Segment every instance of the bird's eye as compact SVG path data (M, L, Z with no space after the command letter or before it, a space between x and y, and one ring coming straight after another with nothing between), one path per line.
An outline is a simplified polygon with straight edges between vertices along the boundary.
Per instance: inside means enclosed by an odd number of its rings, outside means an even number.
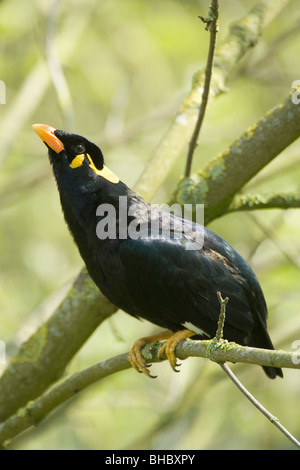
M75 153L79 155L80 154L84 153L85 151L85 146L82 144L77 144L73 146L72 149Z

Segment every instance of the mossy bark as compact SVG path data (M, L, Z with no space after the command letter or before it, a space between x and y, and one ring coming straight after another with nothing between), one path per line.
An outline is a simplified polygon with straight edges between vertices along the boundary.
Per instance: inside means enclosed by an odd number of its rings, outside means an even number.
M153 198L159 188L164 181L175 162L191 139L199 111L205 79L205 70L200 70L194 74L191 89L181 105L173 121L136 184L135 188L136 192L149 201ZM235 69L238 62L257 42L263 30L284 7L289 0L260 0L245 17L229 26L229 32L224 41L217 47L214 57L209 96L209 101L225 91L227 82L231 74Z
M207 166L192 177L183 179L179 185L173 197L173 203L188 204L205 204L205 217L206 223L230 210L230 206L236 193L262 169L300 136L300 106L293 104L290 93L285 102L268 111L264 117L251 127L230 146L225 152L209 162Z
M101 293L92 282L84 269L78 277L69 293L50 319L41 326L21 347L18 353L12 360L0 380L0 421L4 420L25 404L39 396L62 375L68 363L100 323L117 310ZM150 201L163 181L192 134L202 94L204 75L202 71L195 75L191 92L183 103L170 129L158 147L156 152L134 189L145 198ZM284 6L288 0L260 0L247 16L231 27L228 37L218 50L215 59L210 97L224 91L226 81L237 62L257 40L263 29ZM196 194L206 193L206 208L212 207L212 212L216 213L216 208L224 207L223 198L228 199L232 196L223 192L226 182L224 160L220 161L207 175L207 180L198 176ZM209 186L213 182L218 182L219 189L214 197ZM241 155L237 153L237 162L241 161ZM269 132L270 146L274 144ZM191 186L196 185L192 179ZM183 191L182 185L178 191ZM247 170L249 180L251 176ZM194 193L191 199L195 199Z
M67 296L48 321L42 324L37 330L21 347L17 354L12 360L0 380L0 421L4 420L22 406L43 392L62 375L68 363L102 321L117 310L100 292L84 269L79 275Z

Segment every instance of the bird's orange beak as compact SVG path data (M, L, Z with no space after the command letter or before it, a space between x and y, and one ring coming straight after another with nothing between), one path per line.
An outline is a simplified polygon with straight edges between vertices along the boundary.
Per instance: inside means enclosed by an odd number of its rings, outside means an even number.
M57 138L54 133L56 129L50 126L43 124L34 124L32 127L33 129L42 140L44 142L52 149L57 153L60 153L63 149L64 151L64 146L60 139Z

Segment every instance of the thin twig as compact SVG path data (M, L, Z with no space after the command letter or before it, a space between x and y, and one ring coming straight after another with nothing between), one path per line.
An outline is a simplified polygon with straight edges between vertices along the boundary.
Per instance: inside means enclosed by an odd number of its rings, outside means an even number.
M205 73L202 69L195 72L190 90L183 100L172 122L156 148L152 156L148 161L141 175L135 185L135 191L145 199L150 202L161 186L190 139L195 126L195 121L198 113L197 108L200 106L205 79ZM246 15L229 26L228 34L224 40L219 46L214 55L214 65L213 69L217 72L212 74L209 97L210 101L226 91L226 85L231 75L236 68L238 63L260 38L264 30L280 13L290 0L258 0ZM248 153L251 154L250 163L254 153ZM297 122L296 116L293 122Z
M251 403L279 429L294 445L300 449L300 442L281 424L278 420L278 418L271 414L242 384L233 373L226 363L222 363L224 364L219 364L220 366L236 386L246 397Z
M220 303L221 307L218 323L218 325L216 335L215 337L217 341L218 341L222 340L223 336L223 330L225 322L226 304L228 303L229 299L227 296L224 300L222 297L221 292L218 291L217 294L218 299Z
M243 385L237 378L225 362L219 364L224 371L227 375L237 387L255 407L265 415L281 432L299 448L300 448L300 442L296 440L294 436L289 433L281 424L276 417L269 412ZM222 297L221 292L217 291L217 296L221 306L220 314L219 316L217 332L215 338L218 341L222 340L223 334L223 330L225 322L225 317L226 305L229 299L227 296L224 300Z
M189 149L187 159L185 173L185 177L189 177L191 170L192 162L195 149L197 145L197 142L204 117L208 101L210 85L212 73L212 67L215 48L217 32L218 30L217 24L218 14L218 0L213 0L210 9L210 13L208 18L199 17L202 21L206 23L206 30L210 30L210 41L205 74L205 79L201 103L198 117L196 125L189 145Z

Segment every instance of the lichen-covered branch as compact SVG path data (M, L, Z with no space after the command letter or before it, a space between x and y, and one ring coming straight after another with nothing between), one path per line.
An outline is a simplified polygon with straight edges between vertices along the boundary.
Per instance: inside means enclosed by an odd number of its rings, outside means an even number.
M173 197L174 201L183 204L205 204L205 217L207 222L227 212L236 194L254 176L300 136L300 106L293 104L290 93L284 103L277 105L235 141L225 152L209 162L207 166L198 173L189 178L183 179L179 185Z
M84 269L75 282L73 287L51 318L38 329L29 340L24 343L0 379L0 422L13 414L18 409L41 394L61 376L70 360L100 323L117 310L99 291L90 279ZM166 134L135 188L141 196L150 201L166 176L185 145L189 140L194 127L199 105L201 101L204 73L199 71L194 78L191 92L184 101L170 129ZM263 29L281 10L288 0L260 0L245 18L231 26L228 37L217 51L210 92L210 98L223 91L228 77L237 62L257 40ZM217 192L216 197L219 204L223 196L222 192ZM46 84L41 92L45 92Z
M146 166L136 185L136 192L150 202L167 176L170 170L190 139L194 129L201 101L205 77L205 70L200 70L194 74L191 90L180 107L171 125ZM214 57L210 87L209 100L224 92L229 77L239 60L255 45L264 29L282 10L289 0L260 0L244 18L230 25L228 34L224 41L217 47Z
M15 357L11 361L0 380L0 421L4 420L18 409L41 394L62 375L68 363L100 323L117 310L101 293L84 269L78 277L67 296L48 321L42 324L32 336L23 344Z
M288 193L277 193L255 194L247 194L237 195L234 197L227 210L227 212L247 211L251 211L259 209L272 209L276 208L281 209L300 208L300 193L286 192Z
M18 412L9 417L7 420L0 424L0 445L6 442L5 441L14 437L32 426L35 426L52 411L61 404L91 384L99 380L112 374L131 367L128 358L128 354L124 354L106 360L68 378L58 385L53 389L34 402L29 402L26 407L19 409Z
M68 378L34 402L30 402L27 406L19 410L0 425L0 444L4 444L6 440L13 438L25 430L36 425L52 411L67 400L93 383L102 379L110 375L131 368L130 364L128 360L128 354L126 353L114 357L92 366ZM185 359L189 357L197 357L208 358L217 363L232 362L237 363L237 362L286 368L300 369L300 362L296 353L283 351L269 350L241 346L237 344L213 339L205 341L186 341L179 343L176 349L176 354L179 359ZM143 352L147 360L153 362L159 362L163 359L158 356L158 351L162 344L158 342L145 347Z

